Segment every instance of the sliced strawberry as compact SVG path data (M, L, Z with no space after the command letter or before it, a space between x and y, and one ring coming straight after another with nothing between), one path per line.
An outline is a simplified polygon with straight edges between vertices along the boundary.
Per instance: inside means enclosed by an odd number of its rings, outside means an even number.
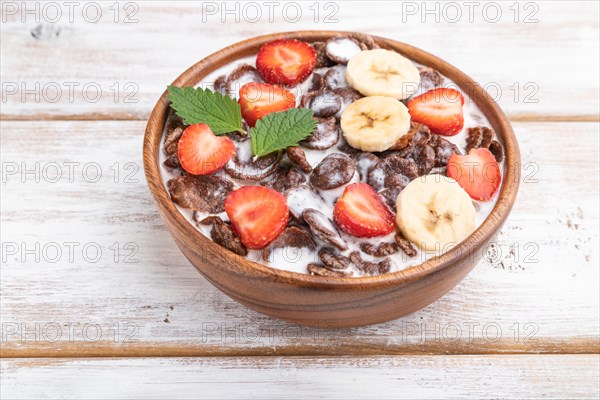
M395 222L393 214L381 198L372 187L365 183L355 183L346 187L342 195L337 201L335 205L333 214L334 220L340 228L351 235L358 237L371 237L387 235L393 231Z
M442 135L451 136L458 134L462 129L464 123L463 110L464 98L460 92L454 89L446 88L439 88L424 93L410 100L407 104L412 120L427 125L433 133Z
M194 124L186 128L182 134L178 144L178 158L183 169L187 172L194 175L208 175L224 167L235 153L235 145L233 141L227 137L215 135L207 124Z
M272 189L262 186L244 186L231 192L224 201L224 207L234 229L240 237L243 244L250 249L261 249L278 237L287 225L289 214L286 196Z
M501 175L499 166L493 154L487 148L480 148L478 149L472 149L468 154L464 156L453 154L450 158L447 165L447 175L456 180L459 184L473 199L484 201L490 200L499 188L501 181Z
M294 39L280 39L264 44L260 49L257 55L256 66L259 74L264 81L275 84L295 86L305 80L312 72L316 65L317 54L313 47L307 43Z
M296 101L294 94L281 87L263 83L250 82L244 85L240 90L240 94L239 103L241 107L242 115L250 127L253 127L257 121L269 113L281 111L295 107Z

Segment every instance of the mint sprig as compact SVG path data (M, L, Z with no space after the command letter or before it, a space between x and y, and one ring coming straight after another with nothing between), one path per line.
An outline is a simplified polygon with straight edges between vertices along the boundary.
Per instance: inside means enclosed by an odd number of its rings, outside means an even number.
M256 157L260 157L292 146L296 146L300 141L307 138L316 127L316 123L313 118L313 111L309 109L304 109L292 108L287 110L268 114L261 119L257 121L255 126L250 131L252 150Z
M171 107L175 110L177 115L183 118L185 124L191 125L192 124L203 123L207 124L216 135L220 135L231 132L237 132L245 134L242 128L242 119L240 106L235 100L230 97L219 92L214 92L208 89L188 87L181 88L170 85L168 88L168 98L172 102Z

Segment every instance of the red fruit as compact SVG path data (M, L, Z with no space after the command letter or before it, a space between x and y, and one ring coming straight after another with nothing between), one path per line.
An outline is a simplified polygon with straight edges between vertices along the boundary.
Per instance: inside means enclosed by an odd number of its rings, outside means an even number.
M433 133L448 136L452 136L457 134L462 130L464 122L463 111L464 98L461 93L454 89L444 88L439 88L424 93L410 100L407 105L408 109L413 121L422 123L428 126Z
M340 228L351 235L358 237L368 237L383 236L393 232L395 223L394 216L388 207L372 187L365 183L355 183L346 187L342 195L337 201L335 205L333 214L334 220Z
M500 186L501 180L500 168L493 154L487 148L480 148L478 149L472 149L468 154L464 156L453 154L450 158L447 165L447 175L456 180L459 184L473 199L477 200L486 201L491 199Z
M303 81L311 74L315 67L317 54L313 47L307 43L294 39L283 39L273 41L265 44L261 47L257 55L256 63L257 71L263 80L270 83L284 85L295 86Z
M222 168L231 158L235 152L235 145L233 141L227 137L215 135L207 124L194 124L185 129L178 143L178 158L183 169L187 172L194 175L208 175Z
M243 244L250 249L260 249L266 246L281 234L288 222L289 212L286 197L275 190L262 186L245 186L231 192L224 201L224 207L234 229L240 237Z
M240 94L239 103L241 107L241 111L244 118L250 127L254 126L256 121L268 114L274 112L282 111L296 106L295 95L281 87L268 84L251 82L244 85L240 90Z

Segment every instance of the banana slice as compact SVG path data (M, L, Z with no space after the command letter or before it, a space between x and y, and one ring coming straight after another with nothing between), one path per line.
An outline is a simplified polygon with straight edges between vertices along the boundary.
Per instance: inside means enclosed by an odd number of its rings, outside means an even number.
M351 103L342 114L340 122L344 137L352 147L369 152L377 152L386 150L396 144L401 137L407 133L410 128L410 117L407 107L399 101L389 97L376 96L362 98Z
M432 174L415 179L401 191L397 199L397 212L396 219L398 226L405 237L426 251L445 251L467 238L475 230L475 216L476 212L470 197L459 185L454 179L442 175Z
M407 98L418 90L420 79L420 75L416 66L408 59L393 51L381 49L363 51L351 58L347 65L346 74L346 79L349 84L365 96L374 96L378 95L390 97L402 100Z

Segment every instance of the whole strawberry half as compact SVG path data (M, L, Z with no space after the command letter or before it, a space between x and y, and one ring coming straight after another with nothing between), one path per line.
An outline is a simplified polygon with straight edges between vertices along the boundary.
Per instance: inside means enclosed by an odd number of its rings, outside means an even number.
M294 94L279 86L262 83L251 82L244 85L240 90L239 102L243 118L247 122L250 127L253 127L259 119L273 112L283 111L296 106L296 100Z
M207 124L194 124L186 128L182 134L178 144L178 158L183 169L187 172L194 175L206 175L211 174L224 167L235 153L235 145L233 141L225 136L216 136Z
M452 136L457 134L462 130L464 123L463 108L464 102L464 98L460 92L454 89L446 88L439 88L424 93L410 100L407 105L410 114L413 121L427 125L433 133L448 136Z
M475 200L486 201L491 199L499 188L501 181L501 174L499 166L493 154L487 148L481 148L477 149L473 149L465 156L454 154L450 157L447 166L447 175L457 181L460 186Z
M351 235L358 237L370 237L383 236L393 232L395 224L394 216L382 199L371 186L365 183L355 183L346 187L342 195L337 201L335 205L333 214L335 223L343 230Z
M272 189L262 186L244 186L231 192L224 201L224 207L234 229L245 246L250 249L261 249L265 247L281 234L288 222L289 214L286 196Z
M295 86L302 82L311 74L315 67L317 55L313 47L305 42L294 39L280 39L264 44L259 50L256 61L257 70L262 79L269 83L282 85Z

